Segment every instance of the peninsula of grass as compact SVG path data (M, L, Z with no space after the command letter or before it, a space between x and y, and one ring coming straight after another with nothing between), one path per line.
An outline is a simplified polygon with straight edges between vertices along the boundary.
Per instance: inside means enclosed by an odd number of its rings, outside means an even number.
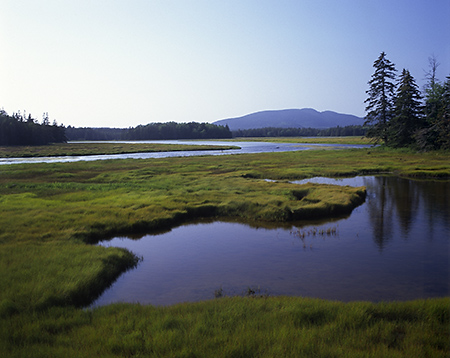
M7 357L89 356L240 357L316 356L395 357L449 356L450 298L398 303L343 303L301 298L277 297L238 297L164 307L132 305L115 305L94 309L83 309L121 273L137 264L139 259L127 250L89 245L112 235L152 232L204 216L262 223L280 223L298 219L325 217L347 214L364 200L366 189L315 184L295 185L288 181L315 176L348 176L383 173L419 178L450 178L450 164L447 153L418 153L371 148L333 151L317 150L295 152L134 160L112 160L88 162L4 165L0 167L0 321L0 355Z
M57 143L49 145L37 146L0 146L0 158L25 157L42 157L65 156L99 155L108 154L118 154L152 152L183 151L227 150L240 148L235 146L211 145L196 145L194 141L192 145L186 145L159 143L127 142L71 142L69 143Z

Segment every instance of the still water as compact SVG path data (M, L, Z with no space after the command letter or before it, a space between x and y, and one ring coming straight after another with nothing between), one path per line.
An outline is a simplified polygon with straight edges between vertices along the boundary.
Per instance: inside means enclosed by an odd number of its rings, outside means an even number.
M346 301L361 300L407 300L420 298L448 296L450 284L450 181L413 181L391 176L372 176L346 179L313 178L305 181L367 187L367 201L354 210L350 216L323 222L296 222L284 227L256 227L233 222L199 222L174 228L169 232L145 236L139 239L117 238L99 243L105 246L125 247L144 259L138 267L123 274L92 306L97 306L117 302L139 302L143 304L166 305L188 301L196 301L214 298L215 292L221 288L226 295L241 294L249 288L259 288L262 294L304 296Z
M147 143L201 145L236 146L240 149L222 150L176 151L160 152L131 153L123 154L97 155L66 156L46 157L16 158L0 158L0 165L20 164L41 163L71 162L104 160L117 159L142 159L192 156L215 155L245 154L254 153L296 151L329 147L334 149L355 148L366 148L371 146L368 145L330 144L307 144L285 143L257 142L238 142L195 140L186 141L178 140L161 140L157 141L116 141L112 143ZM94 140L88 143L95 143Z

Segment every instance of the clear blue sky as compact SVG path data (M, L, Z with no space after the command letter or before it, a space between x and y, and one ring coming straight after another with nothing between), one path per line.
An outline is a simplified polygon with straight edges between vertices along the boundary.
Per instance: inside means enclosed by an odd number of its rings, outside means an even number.
M441 64L437 76L443 81L450 71L450 0L275 0L271 1L257 0L178 0L0 0L0 107L10 113L24 110L41 120L43 112L67 126L126 127L153 122L208 122L269 109L302 108L306 107L364 116L367 84L373 72L373 63L383 50L399 71L407 67L422 88L430 56L434 55Z

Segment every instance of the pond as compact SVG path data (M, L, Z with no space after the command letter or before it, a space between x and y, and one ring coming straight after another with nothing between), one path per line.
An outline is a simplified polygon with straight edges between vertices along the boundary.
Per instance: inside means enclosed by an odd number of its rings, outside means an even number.
M350 148L367 148L372 146L370 145L332 144L308 144L286 143L258 142L235 142L219 141L193 140L189 141L175 140L161 140L159 141L116 141L112 143L149 143L199 145L220 145L229 147L230 145L240 147L240 149L222 150L177 151L159 152L132 153L122 154L96 155L65 156L47 157L7 158L0 158L0 165L39 163L73 162L82 161L110 160L111 159L143 159L192 156L215 155L245 154L254 153L296 151L323 148L341 149ZM94 141L89 143L95 143Z
M450 181L412 181L393 176L371 176L345 179L312 178L306 181L367 187L367 200L348 216L320 222L295 222L283 227L257 227L234 222L204 221L178 227L164 233L148 235L139 239L117 238L99 243L103 245L125 247L144 259L136 268L125 273L93 303L93 307L116 302L139 302L143 304L168 305L181 302L211 299L221 290L226 295L240 295L249 289L260 290L260 294L302 296L344 301L363 300L373 301L408 300L422 298L448 296L450 284Z

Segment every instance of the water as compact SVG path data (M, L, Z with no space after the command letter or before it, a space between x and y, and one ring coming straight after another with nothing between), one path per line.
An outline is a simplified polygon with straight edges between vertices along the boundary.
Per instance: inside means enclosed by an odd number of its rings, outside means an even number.
M350 216L323 222L297 222L287 227L268 228L251 226L233 222L200 222L178 227L162 234L145 236L140 239L118 238L100 243L101 245L125 247L144 258L138 267L125 273L95 302L94 306L118 302L139 302L143 304L166 305L188 301L196 301L214 298L215 291L222 289L225 295L241 294L249 288L260 288L262 294L304 296L346 301L360 300L383 301L449 296L450 273L450 181L413 181L391 176L374 176L346 179L313 178L308 181L367 187L367 198L365 203L354 210Z
M306 150L320 147L343 148L361 148L370 147L370 145L327 144L307 144L285 143L255 142L238 142L216 141L192 141L170 140L162 140L160 141L117 141L113 143L148 143L202 145L238 146L241 149L223 150L187 151L158 152L99 155L66 156L50 157L14 158L0 158L0 165L17 164L69 162L102 160L115 159L144 159L155 158L178 157L192 156L215 155L223 155L253 153L276 152L293 151Z

